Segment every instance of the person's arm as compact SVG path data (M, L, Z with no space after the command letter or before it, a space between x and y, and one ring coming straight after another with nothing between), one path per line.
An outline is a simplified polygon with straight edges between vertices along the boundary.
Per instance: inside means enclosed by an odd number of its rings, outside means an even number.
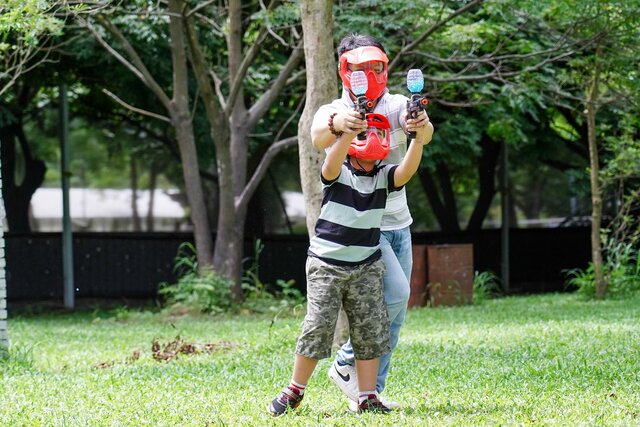
M422 153L423 147L431 141L434 130L433 126L425 112L423 112L415 119L407 119L407 129L411 131L416 131L416 138L409 146L406 154L399 166L395 169L394 178L394 183L396 187L400 187L406 184L417 171L422 158ZM427 120L419 120L423 113ZM416 121L422 126L416 127Z
M321 170L322 178L327 181L333 181L340 175L343 164L347 155L350 144L357 133L344 133L337 141L336 143L332 145L328 151Z
M331 108L320 108L314 116L311 128L311 137L314 147L319 150L323 150L330 146L336 141L337 137L331 133L329 126L329 121L330 117L333 113L337 113L333 118L333 124L335 132L341 132L357 134L362 131L366 130L367 125L366 121L361 118L359 113L353 109L345 109L339 110Z

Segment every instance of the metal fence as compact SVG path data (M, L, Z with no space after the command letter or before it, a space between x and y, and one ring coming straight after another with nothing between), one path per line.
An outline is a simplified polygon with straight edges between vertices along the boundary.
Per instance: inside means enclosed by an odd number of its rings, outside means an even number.
M78 233L74 233L74 280L77 298L155 298L160 282L173 282L176 278L173 272L174 259L181 242L192 241L191 233ZM590 260L589 228L556 228L552 229L513 229L510 233L510 251L511 289L516 293L535 293L565 290L563 270L579 267L584 269ZM7 274L6 275L8 301L61 299L63 295L61 233L39 233L23 234L5 233ZM259 276L262 282L273 284L279 279L295 280L297 288L304 292L306 286L304 268L308 243L307 235L260 236L264 248L259 259ZM414 244L472 243L473 247L474 270L500 272L500 230L482 230L474 233L463 232L454 234L434 233L418 233L413 235ZM254 256L254 240L246 240L245 255L248 259Z

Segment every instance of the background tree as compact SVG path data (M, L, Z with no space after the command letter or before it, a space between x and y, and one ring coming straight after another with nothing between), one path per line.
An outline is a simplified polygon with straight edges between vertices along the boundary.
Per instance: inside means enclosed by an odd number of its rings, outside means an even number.
M336 97L338 90L336 83L336 63L334 54L333 33L333 1L327 0L302 0L300 4L300 15L304 38L306 74L307 78L306 97L305 107L298 125L298 147L300 163L300 177L305 201L307 230L310 238L314 235L314 229L316 221L319 215L322 198L322 187L319 179L321 166L325 153L316 150L311 141L310 130L313 117L320 106L329 103Z
M296 142L295 137L273 142L251 180L247 180L247 162L250 134L278 97L302 56L302 50L294 44L286 44L285 48L290 54L283 64L276 79L260 93L252 91L248 99L254 103L247 108L244 89L249 68L260 52L270 52L264 48L268 34L275 34L269 23L278 1L273 2L247 26L243 26L243 19L250 17L239 1L230 1L228 9L206 4L191 10L186 2L174 0L168 2L168 9L146 9L146 3L127 8L100 9L89 15L77 15L78 21L89 30L102 45L149 87L168 112L168 116L159 118L172 123L180 146L188 198L191 207L199 266L203 268L210 266L221 274L234 280L236 297L241 298L241 275L244 228L248 203L274 154L283 148ZM120 20L127 21L127 13L140 12L140 6L146 12L169 17L169 43L173 59L173 94L171 99L149 70L125 35L126 28L119 28ZM198 163L192 125L192 112L199 106L189 88L189 71L193 74L210 129L210 138L215 144L219 201L217 234L214 251L212 244L198 172ZM219 30L225 18L229 24L224 47L209 40L211 33L222 35ZM107 31L125 53L126 57L120 54L96 28L93 21ZM247 51L243 52L243 32L255 38ZM216 63L222 50L227 61L225 70ZM226 71L224 83L216 73ZM277 44L283 38L275 36ZM192 67L187 69L187 57ZM227 88L228 97L222 95Z
M561 28L570 27L574 29L573 37L580 40L588 46L580 57L576 57L571 60L566 73L556 80L555 93L556 99L562 100L567 99L573 102L575 110L584 112L584 118L577 118L576 123L581 121L586 124L589 159L589 171L592 209L591 216L591 232L592 262L595 279L595 297L601 299L607 294L607 279L604 272L602 250L603 192L603 184L600 172L603 166L603 145L600 141L608 134L620 132L597 122L604 109L610 110L614 106L627 111L638 104L636 76L637 53L640 49L640 4L637 0L628 2L606 1L584 4L569 0L548 5L547 13L551 21Z
M52 47L51 43L53 36L61 34L64 22L56 16L57 11L63 7L59 2L34 0L4 0L0 6L0 96L10 89L20 76L38 67L51 62L48 55Z

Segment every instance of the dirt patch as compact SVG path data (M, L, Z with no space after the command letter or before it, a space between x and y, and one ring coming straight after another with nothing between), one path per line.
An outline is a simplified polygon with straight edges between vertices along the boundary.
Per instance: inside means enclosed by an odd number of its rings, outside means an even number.
M153 359L159 362L169 362L178 358L179 355L188 355L209 354L221 351L225 351L237 347L237 344L227 341L222 340L214 343L200 343L183 340L180 336L176 336L176 338L166 343L161 343L155 339L152 341L151 350L151 355ZM94 369L106 369L111 368L116 365L126 365L134 363L141 358L141 351L135 351L122 362L114 361L104 361L93 366Z
M173 340L163 344L154 339L152 342L152 356L156 361L163 362L167 362L176 358L181 354L185 355L210 354L219 351L229 350L236 347L236 344L228 341L219 341L215 343L208 343L204 344L193 342L184 341L179 335Z

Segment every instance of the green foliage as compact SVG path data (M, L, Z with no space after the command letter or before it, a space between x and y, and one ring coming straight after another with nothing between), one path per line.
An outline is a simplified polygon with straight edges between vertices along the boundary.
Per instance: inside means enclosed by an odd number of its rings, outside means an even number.
M492 271L481 271L483 272L476 271L473 280L473 304L480 304L493 297L500 292L500 279Z
M603 270L608 289L608 296L612 298L627 298L635 294L640 293L640 253L637 246L631 243L618 242L613 239L606 239L603 251ZM586 269L572 269L567 272L569 285L576 286L579 294L589 299L594 298L596 289L593 263L591 262Z
M278 312L284 309L299 306L303 303L305 299L301 292L294 287L296 281L277 279L275 286L271 286L262 282L259 277L259 258L264 246L259 238L254 241L254 254L253 258L244 260L250 262L250 266L245 271L242 284L244 292L245 299L242 303L242 308L246 309L252 312Z
M199 272L196 257L195 247L190 243L186 242L180 245L175 261L174 271L179 278L176 284L161 283L159 294L165 298L165 303L169 310L175 313L182 312L218 314L226 311L232 306L233 296L230 290L233 282L212 271Z
M264 283L259 279L259 258L264 246L258 238L254 245L254 257L243 260L250 263L244 274L242 285L244 292L244 301L235 301L231 292L232 281L220 275L214 271L199 272L194 245L187 242L180 245L175 261L174 270L179 279L175 284L161 283L159 293L165 300L164 305L170 313L178 314L195 313L217 314L239 311L257 313L270 312L274 313L299 306L304 303L304 296L294 286L294 280L277 280L275 286Z
M10 35L19 35L17 40L13 40L19 44L23 43L28 46L38 46L39 38L42 34L61 34L64 22L53 14L57 2L37 0L3 0L0 6L0 51L5 51L17 48L7 43L7 37Z

